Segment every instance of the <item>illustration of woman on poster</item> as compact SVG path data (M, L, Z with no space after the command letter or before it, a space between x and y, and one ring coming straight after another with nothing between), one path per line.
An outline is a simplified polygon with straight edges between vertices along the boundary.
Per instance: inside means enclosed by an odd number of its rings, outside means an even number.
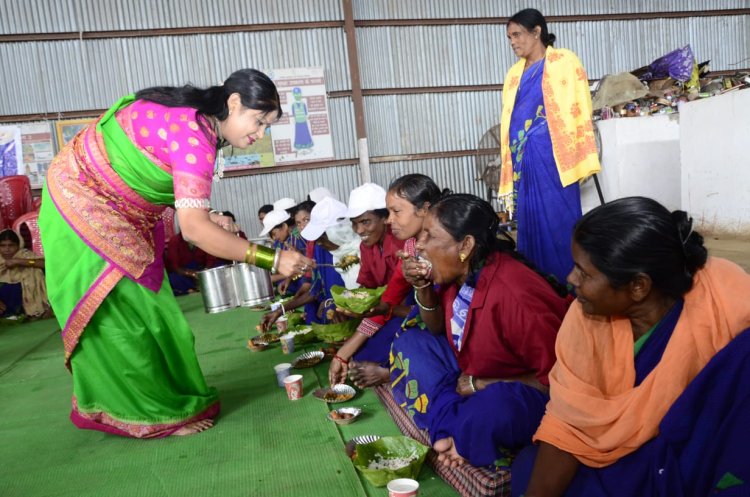
M295 123L295 131L294 148L300 153L308 153L313 146L313 142L308 123L308 113L307 106L302 100L302 91L299 87L295 87L292 91L294 102L291 106L291 113L294 117Z
M0 176L9 176L19 174L18 169L18 163L17 154L18 154L16 137L13 131L9 128L0 129Z

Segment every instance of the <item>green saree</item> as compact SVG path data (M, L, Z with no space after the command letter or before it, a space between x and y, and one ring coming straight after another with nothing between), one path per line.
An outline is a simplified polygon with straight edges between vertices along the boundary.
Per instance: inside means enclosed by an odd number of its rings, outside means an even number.
M161 256L164 242L161 212L174 201L172 176L154 164L132 143L115 118L115 112L133 102L133 95L123 98L98 120L80 133L64 147L50 166L44 191L39 223L46 260L46 276L49 300L61 325L66 362L73 375L73 404L71 418L76 426L130 437L147 438L169 436L187 423L216 416L219 410L217 392L205 383L194 349L194 337L176 302L166 277Z

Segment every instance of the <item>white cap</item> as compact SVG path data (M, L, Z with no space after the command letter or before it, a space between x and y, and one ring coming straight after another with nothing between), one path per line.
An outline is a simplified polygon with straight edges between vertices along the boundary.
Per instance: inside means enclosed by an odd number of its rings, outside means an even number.
M349 198L347 217L354 218L359 216L368 211L386 208L386 193L384 189L375 183L366 183L351 191Z
M323 200L324 198L329 197L333 197L332 193L328 189L324 187L318 187L309 192L308 196L310 200L316 203L316 204Z
M290 218L289 213L285 210L279 210L275 209L267 214L266 215L263 220L263 224L264 228L261 232L259 236L262 237L266 235L275 227Z
M324 198L314 206L310 214L310 221L300 234L304 238L311 241L316 240L322 235L325 230L339 223L341 220L346 218L347 210L347 206L341 202L329 196Z
M290 209L297 205L297 203L294 199L290 198L283 198L274 202L273 205L274 210L285 210Z

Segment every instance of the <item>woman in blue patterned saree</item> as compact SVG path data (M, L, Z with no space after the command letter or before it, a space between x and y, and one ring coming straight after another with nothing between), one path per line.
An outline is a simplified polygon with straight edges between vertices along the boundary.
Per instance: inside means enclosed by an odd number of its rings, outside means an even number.
M591 121L591 99L585 71L575 54L567 50L552 48L556 36L548 31L544 17L535 9L526 9L513 16L508 23L507 32L513 50L520 59L509 71L504 81L501 126L502 166L499 194L506 198L507 204L513 211L518 227L518 249L544 273L554 275L562 283L573 266L570 250L570 238L573 226L582 213L578 181L600 170Z

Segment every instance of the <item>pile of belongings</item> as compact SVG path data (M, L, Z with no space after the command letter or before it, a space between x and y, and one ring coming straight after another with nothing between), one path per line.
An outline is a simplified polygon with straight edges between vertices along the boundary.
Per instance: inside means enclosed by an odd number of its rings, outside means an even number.
M708 61L698 64L689 44L657 59L647 66L629 72L605 76L599 83L593 95L594 120L618 117L630 117L677 113L679 103L712 96L744 88L750 88L750 73L739 73L729 76L718 76L712 77L708 70Z

